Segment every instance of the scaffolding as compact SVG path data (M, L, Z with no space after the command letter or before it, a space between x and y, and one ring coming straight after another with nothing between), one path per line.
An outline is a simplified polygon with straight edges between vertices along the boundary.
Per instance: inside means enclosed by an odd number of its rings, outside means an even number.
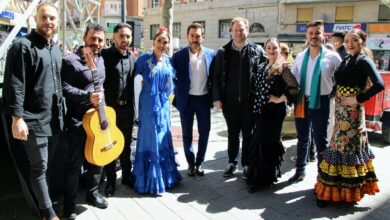
M58 39L61 44L64 53L68 50L72 50L75 43L79 45L83 44L81 36L85 28L87 23L99 23L100 19L100 9L101 3L97 0L53 0L52 2L56 4L60 10L59 15L60 13L58 28ZM5 40L0 43L0 82L2 85L2 78L4 71L6 52L23 26L29 27L28 20L33 14L37 6L42 0L2 0L0 7L0 13L6 9L19 13L21 15L15 18L14 25L11 32L6 36Z

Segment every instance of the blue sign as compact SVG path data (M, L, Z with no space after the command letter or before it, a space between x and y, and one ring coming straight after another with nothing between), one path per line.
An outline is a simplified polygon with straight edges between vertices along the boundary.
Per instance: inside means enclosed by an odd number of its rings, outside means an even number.
M297 24L296 27L296 32L306 32L307 30L306 23L302 24ZM329 32L333 32L333 25L335 24L331 23L324 23L324 32L327 33Z
M5 10L0 13L0 18L3 18L11 20L14 19L14 14L13 12L5 11Z

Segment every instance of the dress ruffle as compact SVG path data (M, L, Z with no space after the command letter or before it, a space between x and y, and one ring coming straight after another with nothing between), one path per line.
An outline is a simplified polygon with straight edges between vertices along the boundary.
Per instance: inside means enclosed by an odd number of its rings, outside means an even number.
M160 155L154 152L137 152L133 173L136 179L135 186L135 191L139 193L147 193L156 195L166 191L165 190L173 187L177 182L181 181L182 178L179 172L176 168L176 164L173 152L167 149L164 149L159 152Z

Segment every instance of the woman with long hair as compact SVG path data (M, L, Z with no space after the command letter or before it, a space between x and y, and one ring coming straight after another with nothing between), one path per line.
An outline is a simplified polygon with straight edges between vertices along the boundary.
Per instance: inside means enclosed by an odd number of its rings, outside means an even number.
M287 104L295 101L298 95L298 83L290 70L289 65L285 65L285 60L282 56L279 41L275 38L270 38L265 45L265 50L268 56L269 60L257 66L254 76L253 84L251 87L251 97L256 120L255 133L251 148L251 157L248 172L248 178L247 183L249 192L255 192L257 189L269 186L276 182L278 177L282 177L280 169L285 151L281 141L281 133L283 121L286 115Z
M182 179L177 167L175 160L170 124L170 109L169 96L173 90L172 78L174 74L174 70L172 66L169 58L165 53L170 40L168 31L163 26L157 33L154 38L153 47L153 51L142 54L138 59L135 65L135 75L140 74L143 78L143 84L139 100L139 121L135 160L134 165L133 174L135 178L134 190L139 193L143 194L147 193L157 195L172 187Z
M384 89L384 83L373 62L369 57L364 54L364 48L366 40L366 35L361 29L353 29L345 35L344 42L349 54L342 62L335 74L336 87L335 120L335 124L329 148L324 151L321 155L323 159L320 165L320 169L315 188L315 192L317 195L317 206L324 207L328 201L338 201L357 202L361 200L365 194L373 195L380 190L377 185L377 178L374 170L372 161L374 156L368 145L367 134L365 127L365 115L363 103L379 92ZM365 89L368 79L372 82L371 86L367 89Z

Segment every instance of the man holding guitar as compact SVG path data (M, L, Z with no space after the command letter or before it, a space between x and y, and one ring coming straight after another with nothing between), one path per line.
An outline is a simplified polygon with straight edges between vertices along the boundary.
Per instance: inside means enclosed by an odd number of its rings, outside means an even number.
M64 217L71 219L77 218L75 202L77 195L81 167L84 162L84 167L86 171L85 177L86 198L86 202L91 205L101 208L107 208L108 202L98 193L98 187L102 171L102 167L91 164L84 160L84 149L87 137L82 125L82 119L87 110L93 107L97 108L104 100L103 87L103 83L105 79L105 70L103 58L99 55L105 44L105 31L103 27L97 24L89 24L86 29L83 38L86 47L90 48L94 56L96 68L97 77L93 77L92 72L86 62L82 53L82 48L79 48L76 53L67 55L63 60L63 64L61 74L63 81L63 90L66 101L68 111L65 117L65 122L69 144L68 161L65 180L64 205ZM100 88L100 91L95 91L95 88Z
M122 171L122 183L133 188L133 177L131 173L132 164L130 159L132 134L134 115L134 83L133 74L135 59L136 59L133 53L128 49L132 41L132 27L126 23L120 23L113 28L113 36L114 44L109 48L102 50L102 55L106 69L106 79L104 83L106 101L108 106L113 107L116 113L117 118L116 123L124 135L125 141L124 149L119 158ZM105 189L105 193L108 197L113 196L115 192L116 172L115 166L116 162L115 160L104 167L104 169L107 175L107 184Z

